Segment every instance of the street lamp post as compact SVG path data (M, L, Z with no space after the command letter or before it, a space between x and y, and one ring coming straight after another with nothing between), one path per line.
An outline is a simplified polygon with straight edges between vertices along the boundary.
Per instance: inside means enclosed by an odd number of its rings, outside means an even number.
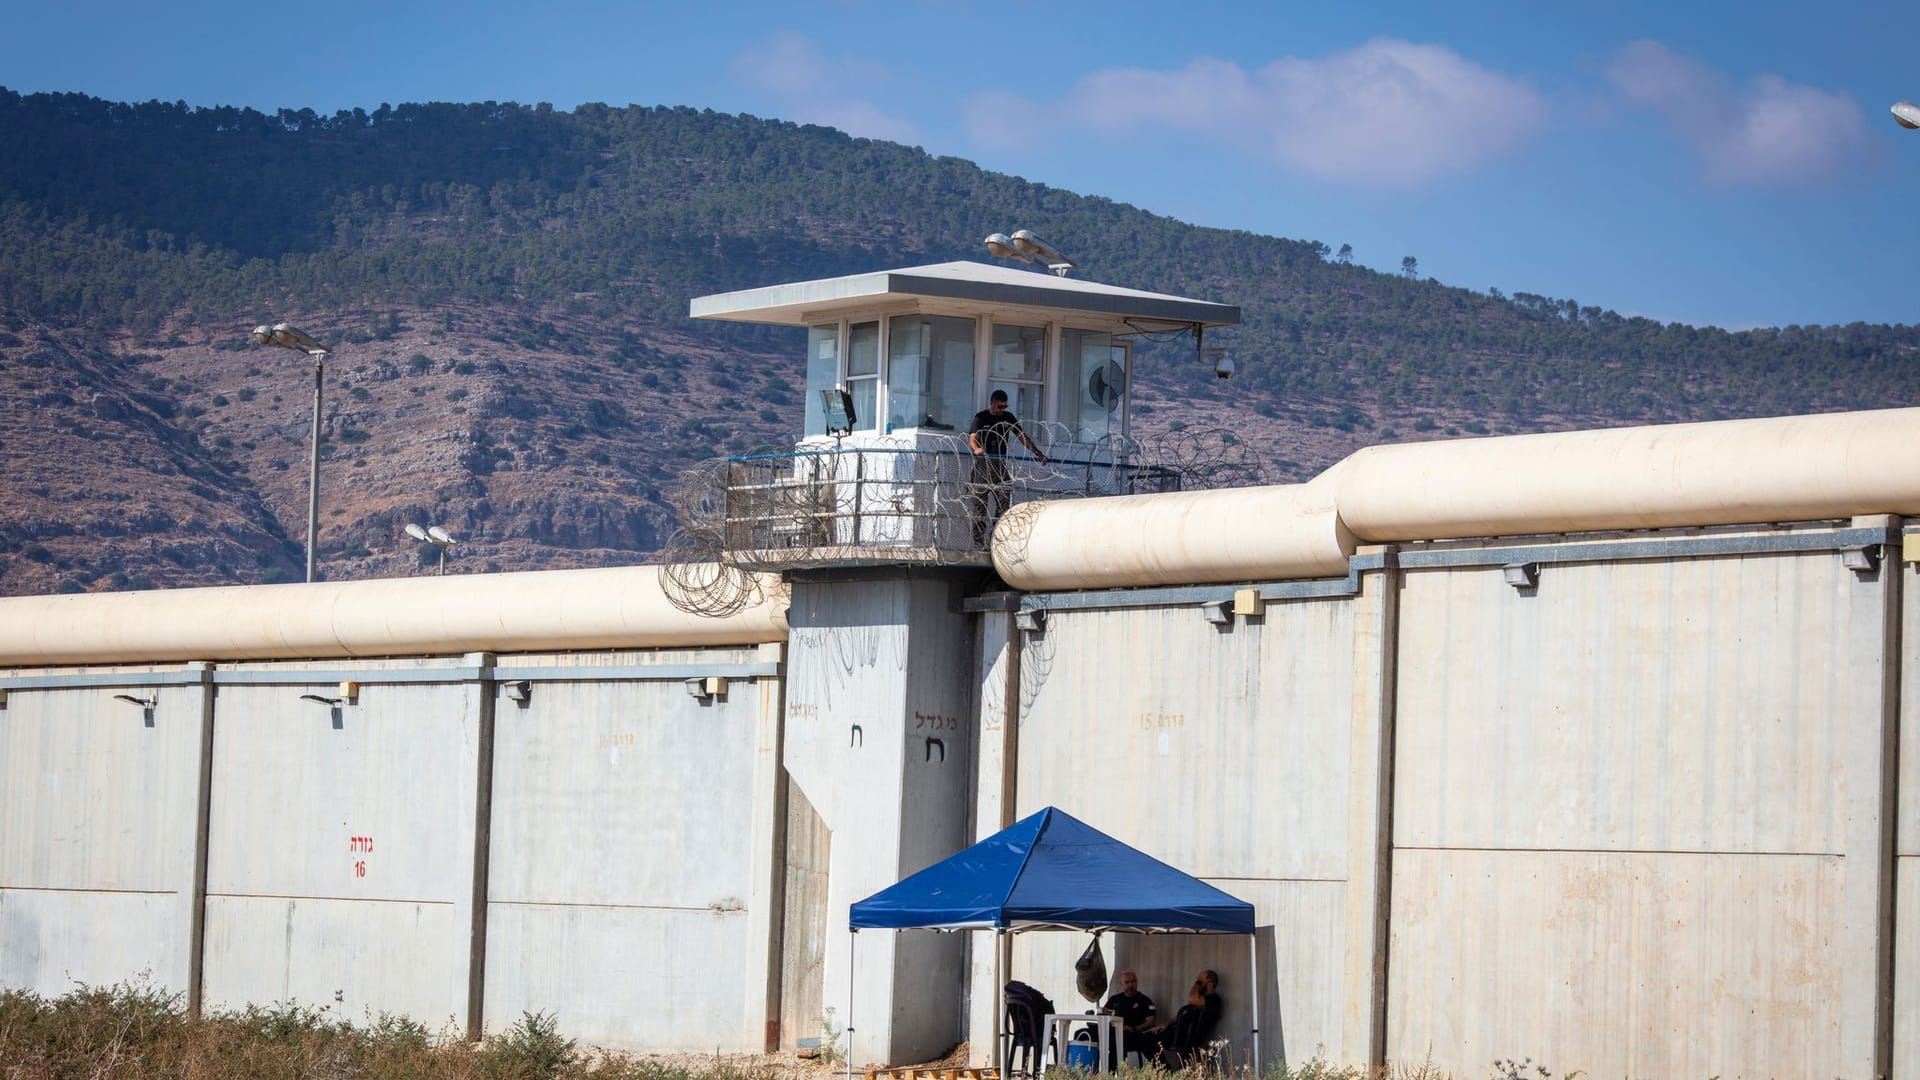
M1920 105L1911 101L1904 100L1894 103L1890 110L1897 124L1906 129L1913 129L1920 128Z
M330 349L288 323L283 322L270 326L264 325L256 326L251 335L255 342L305 353L314 360L314 378L313 411L310 446L308 526L306 550L306 582L316 581L316 555L319 499L318 494L319 460L324 374L324 364Z

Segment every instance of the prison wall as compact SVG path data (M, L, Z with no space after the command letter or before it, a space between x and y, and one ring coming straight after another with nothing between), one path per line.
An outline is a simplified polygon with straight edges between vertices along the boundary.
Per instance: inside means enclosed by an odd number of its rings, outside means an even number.
M1369 759L1378 735L1369 689L1377 683L1376 660L1353 649L1381 600L1376 590L1337 598L1272 603L1258 619L1209 621L1198 604L1188 602L1119 609L1076 608L1067 600L1044 607L1044 631L1023 635L1016 782L1021 814L1050 803L1252 903L1264 932L1257 941L1264 1051L1279 1056L1282 1045L1364 1056L1366 1031L1349 1031L1344 986L1368 963L1368 928L1348 925L1370 880L1371 845L1352 841L1369 830L1377 771ZM1119 935L1102 941L1111 971L1133 967L1167 1018L1181 1005L1195 970L1220 971L1225 1012L1219 1028L1234 1055L1251 1051L1253 959L1244 938ZM1069 978L1084 935L1022 935L1014 949L1014 977L1036 984L1065 1009L1085 1008Z
M306 665L248 664L222 669L214 713L206 871L205 1003L214 1008L239 1008L251 1003L293 1001L334 1008L348 1018L391 1013L466 1027L481 686L472 667L431 660L362 663L320 671ZM357 702L332 704L302 698L338 695L337 676L363 681Z
M1894 975L1892 1001L1900 1007L1893 1010L1890 1041L1894 1076L1920 1077L1920 993L1920 578L1911 572L1920 562L1920 530L1909 525L1903 536L1900 607L1897 760L1893 778L1898 790L1894 837L1895 896L1892 937Z
M1024 595L1014 749L981 764L983 792L1012 770L1014 817L1050 803L1256 904L1261 1041L1266 1061L1426 1062L1468 1076L1500 1057L1597 1075L1920 1075L1911 1003L1917 997L1913 697L1916 631L1899 518L1865 517L1842 523L1363 547L1347 580ZM1109 937L1109 967L1135 967L1146 991L1171 1013L1198 967L1222 972L1224 1053L1244 1059L1253 1025L1245 944L1226 939ZM1076 1009L1071 967L1085 937L1035 934L1016 948L1015 974Z
M1891 883L1880 831L1890 810L1883 676L1898 666L1883 637L1899 573L1855 574L1836 550L1541 564L1536 587L1514 589L1495 565L1407 569L1398 642L1388 1058L1418 1060L1430 1046L1449 1069L1509 1057L1602 1075L1872 1075L1882 1010L1880 905Z
M777 996L777 950L782 916L776 799L784 649L778 645L564 653L0 670L0 765L9 799L0 838L0 984L52 996L86 985L142 981L210 1009L293 1001L357 1023L391 1012L456 1035L502 1030L525 1012L555 1012L569 1034L596 1045L630 1049L764 1049Z
M41 693L12 692L0 714L0 790L7 794L0 836L0 986L58 995L78 982L112 983L143 973L157 989L186 995L193 983L193 942L198 931L196 845L202 811L200 772L212 693L203 667L182 671L139 668L107 680L69 668ZM170 683L164 696L156 694L155 682ZM115 692L148 704L115 700Z

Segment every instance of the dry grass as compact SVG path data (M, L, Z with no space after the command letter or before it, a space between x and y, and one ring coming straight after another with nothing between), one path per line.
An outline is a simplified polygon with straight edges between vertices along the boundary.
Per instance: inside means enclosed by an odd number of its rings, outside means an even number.
M105 987L82 987L53 1000L23 991L0 991L0 1080L114 1080L155 1077L188 1080L386 1080L833 1080L841 1071L824 1063L770 1055L624 1055L581 1048L561 1034L556 1018L542 1014L524 1015L506 1031L478 1045L391 1015L373 1016L356 1025L324 1008L285 1004L189 1019L179 998L139 982ZM1314 1061L1287 1068L1270 1067L1260 1080L1448 1080L1429 1066L1374 1071ZM1169 1073L1159 1069L1126 1069L1119 1080L1195 1080L1220 1077L1220 1072ZM1224 1071L1247 1079L1243 1068Z

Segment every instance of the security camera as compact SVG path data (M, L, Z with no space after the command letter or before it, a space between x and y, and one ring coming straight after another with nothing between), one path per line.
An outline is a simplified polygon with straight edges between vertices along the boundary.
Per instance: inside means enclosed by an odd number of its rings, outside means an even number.
M1235 363L1230 356L1223 354L1216 360L1215 373L1218 378L1224 380L1232 377L1236 369Z

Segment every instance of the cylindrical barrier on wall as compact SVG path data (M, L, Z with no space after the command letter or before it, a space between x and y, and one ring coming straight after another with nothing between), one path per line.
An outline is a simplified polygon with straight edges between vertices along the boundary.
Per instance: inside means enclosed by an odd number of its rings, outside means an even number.
M670 600L658 565L614 568L30 597L0 599L0 663L23 665L123 662L442 654L464 652L748 644L786 640L786 591L779 579L760 575L746 581L760 596L731 614L712 616L685 611Z
M1583 431L1371 447L1360 450L1328 472L1335 477L1340 520L1360 540L1374 542L1622 529L1801 521L1875 514L1920 514L1920 472L1910 458L1920 442L1920 408Z
M1004 515L994 534L993 554L997 572L1013 588L1035 590L1229 582L1281 578L1335 577L1344 575L1355 542L1336 515L1333 483L1325 476L1304 485L1212 490L1021 504Z

